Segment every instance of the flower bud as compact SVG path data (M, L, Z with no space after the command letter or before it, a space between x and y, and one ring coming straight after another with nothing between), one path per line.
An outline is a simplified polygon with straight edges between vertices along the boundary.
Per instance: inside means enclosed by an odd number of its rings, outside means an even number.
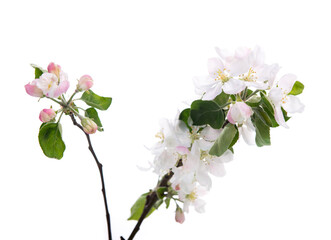
M177 205L175 217L176 222L180 223L182 224L185 220L185 216L183 210L178 206Z
M45 123L50 121L56 117L56 112L52 109L44 109L40 112L39 117L39 119L43 122Z
M88 75L83 75L79 80L79 81L77 85L77 91L86 91L90 89L93 85L93 79Z
M247 120L248 120L253 113L252 109L245 103L243 102L237 102L233 105L232 105L227 114L227 118L230 123L235 124L235 123L242 124Z
M37 87L37 81L35 80L33 81L32 82L25 85L25 89L27 93L31 96L36 97L42 97L44 95L42 90L41 89Z
M84 132L88 134L92 134L95 133L98 128L97 124L91 119L89 118L83 118L82 120L81 118L81 123L83 127Z
M47 70L48 70L49 73L52 73L55 74L59 79L60 77L61 68L60 65L54 64L56 63L51 62L48 66Z

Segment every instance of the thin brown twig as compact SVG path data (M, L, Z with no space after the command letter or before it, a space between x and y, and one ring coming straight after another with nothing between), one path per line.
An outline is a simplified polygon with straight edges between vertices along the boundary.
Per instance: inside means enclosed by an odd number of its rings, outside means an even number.
M103 166L99 161L94 151L89 134L85 133L84 129L83 128L76 120L73 113L70 113L70 116L72 120L73 124L83 131L87 139L88 143L88 148L93 156L98 167L100 175L102 187L102 190L104 202L106 214L107 224L108 236L108 240L112 240L111 227L109 209L108 211L108 207L106 195L104 178L103 173Z

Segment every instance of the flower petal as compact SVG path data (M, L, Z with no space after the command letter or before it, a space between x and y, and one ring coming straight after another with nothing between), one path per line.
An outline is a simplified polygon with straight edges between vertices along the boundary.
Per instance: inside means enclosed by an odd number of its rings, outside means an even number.
M219 70L223 71L224 69L224 65L222 61L218 58L211 58L209 59L208 60L208 71L211 76L214 76Z
M286 102L282 105L285 110L289 113L295 113L299 112L299 113L303 112L305 107L299 99L298 97L290 95L288 95L287 98L288 98Z
M297 79L297 77L293 74L287 74L283 76L282 76L278 83L278 87L280 87L286 95L287 94L292 90L294 84Z
M235 94L240 92L244 90L245 88L246 87L244 82L238 79L231 78L231 79L224 83L223 87L223 91L228 94Z
M283 94L281 89L277 87L274 88L269 91L269 92L268 96L272 103L276 106L280 106L282 98L283 98Z
M286 128L288 128L288 126L285 121L283 113L281 109L281 108L280 104L279 106L275 106L274 111L275 109L275 119L278 124Z

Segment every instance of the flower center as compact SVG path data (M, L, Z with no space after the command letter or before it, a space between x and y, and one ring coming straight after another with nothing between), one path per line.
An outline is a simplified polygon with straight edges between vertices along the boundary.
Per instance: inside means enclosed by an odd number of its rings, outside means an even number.
M190 200L191 201L193 201L197 199L197 194L195 190L194 189L191 193L186 195L186 198Z
M164 133L162 132L158 132L155 136L156 138L160 138L161 142L163 142L165 138Z
M256 73L251 66L247 74L248 75L243 74L239 76L241 80L243 80L249 82L256 82L257 80L257 76L255 75Z
M220 69L215 73L215 81L222 81L224 83L228 81L229 81L230 78L229 77L225 72ZM225 67L224 70L226 70Z

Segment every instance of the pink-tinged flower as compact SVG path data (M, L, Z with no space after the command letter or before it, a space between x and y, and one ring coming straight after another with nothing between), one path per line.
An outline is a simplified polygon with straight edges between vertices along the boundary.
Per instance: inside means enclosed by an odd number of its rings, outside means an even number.
M36 83L37 87L41 89L44 94L48 97L52 98L56 98L67 91L69 87L69 82L67 79L67 74L61 71L59 77L59 78L53 73L43 73L37 81Z
M77 90L80 91L86 91L90 89L93 85L93 78L92 80L91 76L87 75L83 75L79 80L79 81L77 85Z
M233 124L238 123L238 124L242 124L247 120L248 120L253 113L252 109L245 103L243 102L237 102L233 105L232 105L228 112L227 117L228 121Z
M44 122L45 123L50 121L56 117L56 112L52 109L44 109L40 112L39 117L40 121Z
M61 69L60 65L54 64L56 63L51 62L48 66L47 69L49 73L53 73L54 74L59 78L60 78Z
M175 217L176 222L180 223L181 225L185 220L185 216L183 210L178 206L177 205Z
M37 87L37 80L33 80L32 82L25 85L25 89L28 94L34 97L42 97L44 95L42 90L41 89Z
M91 119L89 118L83 118L81 121L81 123L83 127L84 132L88 134L92 134L95 133L98 128L97 124Z

